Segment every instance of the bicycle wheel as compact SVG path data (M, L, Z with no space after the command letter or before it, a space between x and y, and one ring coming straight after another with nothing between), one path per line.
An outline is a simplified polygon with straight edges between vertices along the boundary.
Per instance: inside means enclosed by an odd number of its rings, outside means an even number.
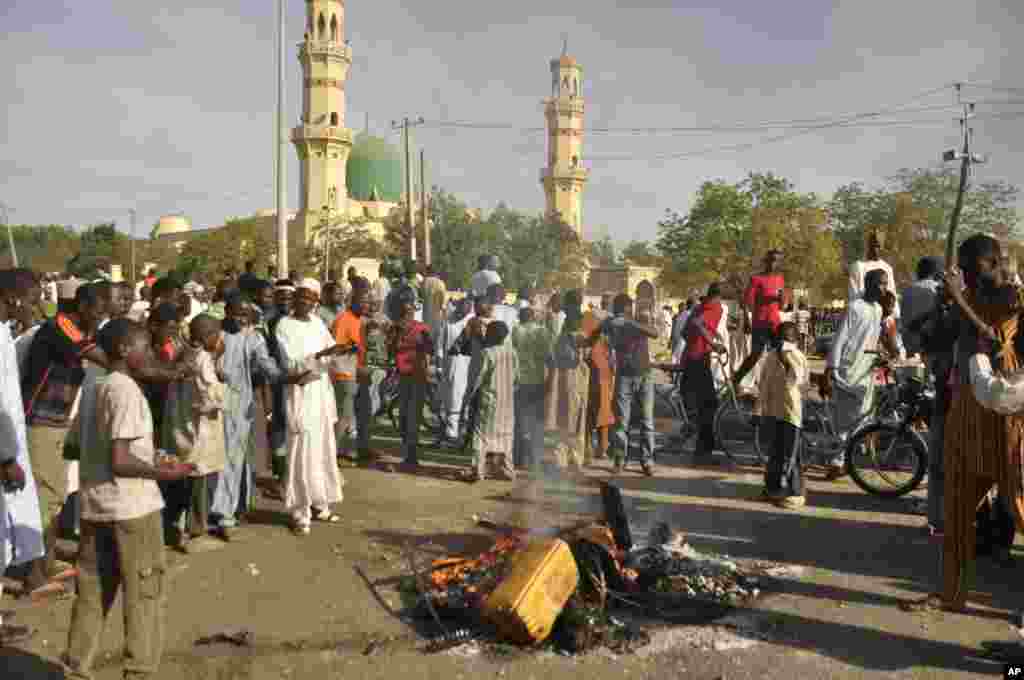
M729 459L735 462L739 457L752 458L761 463L766 463L770 445L762 440L765 435L759 426L759 418L753 414L754 399L747 397L738 398L736 400L728 399L720 406L715 415L714 422L715 437L718 444Z
M845 454L847 471L856 484L868 493L884 497L899 497L917 488L926 474L928 459L928 447L920 435L908 427L878 423L865 428L852 437L848 443Z

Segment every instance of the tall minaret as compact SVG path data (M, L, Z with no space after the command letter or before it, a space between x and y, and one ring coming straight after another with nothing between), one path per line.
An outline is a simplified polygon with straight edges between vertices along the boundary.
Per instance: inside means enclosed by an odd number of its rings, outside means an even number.
M341 0L306 0L307 17L304 41L299 44L298 57L303 69L303 112L300 124L292 129L292 137L300 162L300 193L299 220L303 224L307 242L322 218L322 211L325 206L342 214L347 213L346 165L352 144L352 132L345 127L345 86L351 62L351 51L344 38L344 6Z
M582 194L589 172L582 167L582 152L584 103L581 93L582 70L575 59L567 55L567 40L562 55L550 62L552 82L552 96L544 101L548 136L548 153L547 166L541 170L541 182L545 192L547 214L556 213L581 236L583 231L582 212Z

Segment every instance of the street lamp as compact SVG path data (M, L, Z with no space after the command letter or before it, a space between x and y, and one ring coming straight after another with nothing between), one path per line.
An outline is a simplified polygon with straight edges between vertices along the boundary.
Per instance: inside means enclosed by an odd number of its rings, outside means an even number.
M323 240L325 251L325 277L330 280L331 269L330 266L332 245L334 245L332 239L334 235L334 227L339 225L333 224L332 217L332 212L330 206L324 205L321 212L320 229L321 237Z
M19 265L18 258L12 231L9 221L9 212L14 212L4 203L0 201L0 214L2 214L4 225L6 229L12 257L13 267L17 268Z

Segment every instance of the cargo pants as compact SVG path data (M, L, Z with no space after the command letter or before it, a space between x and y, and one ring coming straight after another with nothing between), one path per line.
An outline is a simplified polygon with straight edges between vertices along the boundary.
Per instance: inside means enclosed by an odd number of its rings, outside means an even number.
M126 678L152 676L157 672L164 641L166 569L161 512L155 512L136 519L111 522L93 522L83 518L81 525L81 539L79 555L79 594L72 609L67 653L64 658L69 677L78 680L91 680L93 663L100 645L105 624L120 592L122 597L125 635L123 671Z

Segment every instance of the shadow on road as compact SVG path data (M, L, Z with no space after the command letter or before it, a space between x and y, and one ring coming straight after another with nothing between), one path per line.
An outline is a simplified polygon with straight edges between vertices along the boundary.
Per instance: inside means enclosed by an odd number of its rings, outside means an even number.
M61 680L65 677L62 668L57 664L30 653L12 647L1 647L0 652L0 676L7 678L22 678L34 680Z

